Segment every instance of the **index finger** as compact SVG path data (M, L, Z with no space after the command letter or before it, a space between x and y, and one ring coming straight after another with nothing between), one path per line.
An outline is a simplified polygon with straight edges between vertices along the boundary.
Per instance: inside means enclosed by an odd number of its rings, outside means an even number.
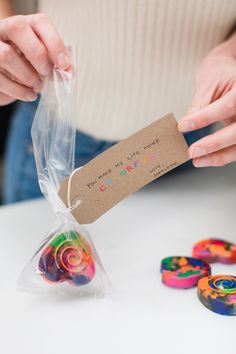
M191 131L205 127L211 124L219 121L224 120L233 116L236 114L236 88L234 88L226 94L224 96L205 107L194 113L186 116L179 122L178 127L181 132Z
M40 39L46 48L49 56L52 61L58 68L62 69L66 69L70 67L71 63L69 58L68 51L63 41L55 27L52 21L45 15L40 13L38 14L34 14L27 17L31 26L33 30L37 35Z

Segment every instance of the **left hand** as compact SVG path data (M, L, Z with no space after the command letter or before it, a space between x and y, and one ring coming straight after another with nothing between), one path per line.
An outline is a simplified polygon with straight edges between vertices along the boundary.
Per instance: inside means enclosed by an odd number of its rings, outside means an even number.
M214 133L203 138L192 144L189 150L189 154L192 159L195 167L222 166L234 161L236 161L236 56L234 56L234 50L236 53L236 35L233 43L229 41L224 43L211 52L203 62L197 76L195 94L192 104L186 116L182 118L179 124L179 131L184 132L191 131L205 127L213 123L218 122L222 122L222 128Z

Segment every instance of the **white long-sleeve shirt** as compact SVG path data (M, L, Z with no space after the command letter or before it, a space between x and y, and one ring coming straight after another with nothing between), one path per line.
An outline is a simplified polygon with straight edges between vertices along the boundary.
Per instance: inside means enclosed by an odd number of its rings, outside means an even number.
M223 41L236 20L236 0L39 0L40 11L50 15L67 44L78 44L78 95L76 112L77 118L77 127L83 131L95 137L110 140L122 139L163 115L171 111L176 115L177 119L184 115L191 101L196 70L200 62L214 46Z

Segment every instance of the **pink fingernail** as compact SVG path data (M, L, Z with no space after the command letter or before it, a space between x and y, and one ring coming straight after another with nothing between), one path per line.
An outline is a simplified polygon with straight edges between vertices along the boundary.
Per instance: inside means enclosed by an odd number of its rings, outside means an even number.
M69 58L63 53L60 53L58 56L57 60L60 68L65 69L70 66L70 62Z
M198 158L193 162L195 167L206 167L210 166L211 158L209 156L205 156L201 158Z
M35 93L31 91L29 91L25 96L25 100L28 101L34 101L38 98L37 97L36 93Z
M198 147L194 147L190 149L190 157L192 158L196 158L202 156L206 154L206 150L203 148Z
M194 122L187 120L185 120L181 122L180 121L179 126L180 130L184 132L187 131L192 130L196 128L196 126Z

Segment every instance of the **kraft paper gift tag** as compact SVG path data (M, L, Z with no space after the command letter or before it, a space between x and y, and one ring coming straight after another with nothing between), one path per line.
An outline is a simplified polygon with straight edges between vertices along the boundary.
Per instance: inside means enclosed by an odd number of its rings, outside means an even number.
M80 169L75 171L70 178L64 180L59 191L59 195L66 206L68 206L68 180L70 184L70 205L74 205L79 199L80 205L71 212L80 224L85 224L93 222L111 208L130 194L136 191L155 179L189 160L187 144L183 136L178 130L176 120L172 114L169 114L158 120L110 148L92 160Z

